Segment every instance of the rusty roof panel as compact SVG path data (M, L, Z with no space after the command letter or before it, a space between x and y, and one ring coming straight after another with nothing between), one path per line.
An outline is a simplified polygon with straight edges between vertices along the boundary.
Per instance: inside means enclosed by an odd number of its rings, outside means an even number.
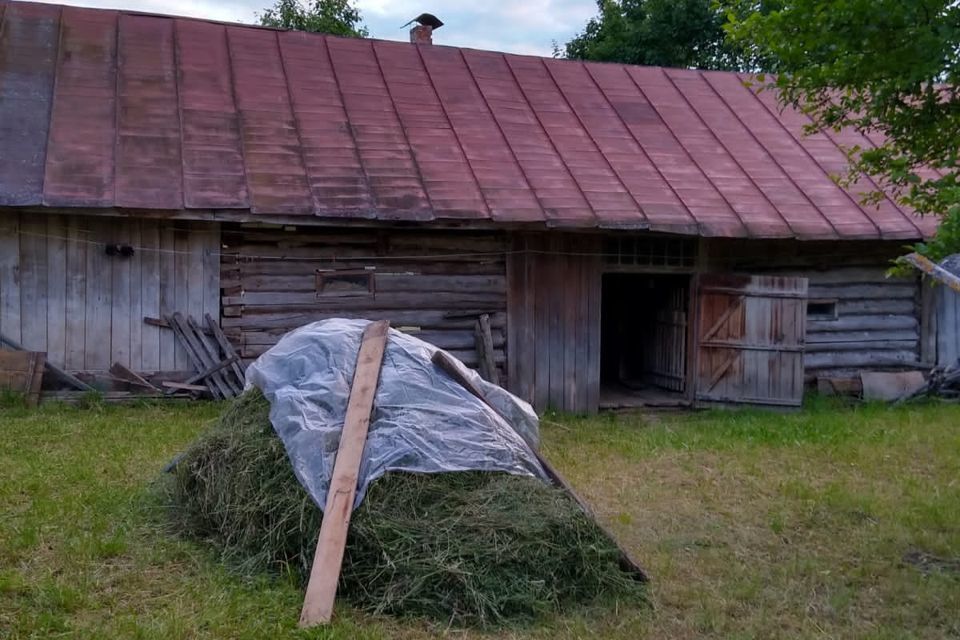
M436 217L443 218L485 219L490 217L489 210L455 133L440 103L419 53L420 48L398 43L374 42L374 52L401 125L405 132L424 185L428 199Z
M176 55L178 67L184 200L186 208L249 208L249 201L239 122L234 96L225 27L191 20L177 20L175 25Z
M290 102L285 71L280 54L277 33L273 31L227 27L228 42L237 108L240 115L243 153L251 199L251 210L256 213L313 213L314 207L302 156L299 135Z
M596 216L598 225L605 226L629 225L639 227L647 226L641 208L585 129L581 121L556 83L542 59L534 57L506 56L506 61L523 95L529 103L539 123L543 128L553 147L561 157L583 196Z
M116 139L116 93L117 87L116 56L117 12L63 7L56 81L48 143L44 187L44 203L48 205L107 207L114 205L114 150Z
M0 3L0 205L36 205L41 203L50 108L53 92L55 63L57 54L60 8L55 6L17 3L12 4Z
M461 50L443 47L419 47L420 54L444 112L454 130L493 219L506 222L542 222L545 218L543 210L504 137L503 133L490 112L474 80L468 71Z
M327 42L335 75L338 81L361 161L370 184L378 216L387 219L412 220L430 220L433 214L410 144L386 86L384 76L370 41L359 39L342 39L330 38Z
M504 54L468 50L463 52L468 67L494 117L545 213L548 223L569 224L585 227L597 226L596 215L545 131L530 103L518 85Z
M770 204L775 208L794 236L831 239L838 237L834 229L796 185L790 176L762 146L738 114L720 96L704 75L686 73L674 83L695 111Z
M574 64L554 60L544 61L552 77L604 161L616 175L620 182L636 203L643 217L633 216L633 224L643 224L652 229L676 229L686 227L688 232L696 233L696 221L681 203L678 197L628 130L583 64ZM600 220L601 226L607 222Z
M589 228L640 228L673 233L734 237L863 238L913 239L933 231L935 219L920 220L890 197L877 207L861 205L859 192L878 187L869 179L844 190L831 177L846 168L842 145L879 143L854 131L803 136L806 115L779 107L770 93L754 94L737 74L565 61L444 47L334 37L188 19L0 0L0 204L150 209L205 214L221 209L247 210L256 215L302 214L320 217L420 221L447 219Z
M118 99L116 165L116 205L122 207L179 209L183 207L181 136L175 61L174 20L141 16L121 15L120 20L118 51Z
M280 47L289 85L291 104L299 131L303 160L313 198L318 211L330 212L330 215L373 218L376 214L368 182L361 163L335 75L331 65L325 40L302 32L284 32L279 35Z

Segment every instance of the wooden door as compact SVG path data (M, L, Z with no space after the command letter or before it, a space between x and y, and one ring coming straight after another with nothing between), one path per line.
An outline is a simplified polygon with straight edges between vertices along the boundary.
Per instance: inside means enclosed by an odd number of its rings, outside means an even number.
M678 287L674 286L658 299L660 306L657 310L650 327L645 328L642 351L643 367L643 381L676 392L684 392L686 377L687 309L689 292L688 287Z
M695 395L698 404L727 403L791 406L799 406L802 401L804 374L803 358L806 323L807 278L795 277L701 274L697 281L696 360L694 375Z

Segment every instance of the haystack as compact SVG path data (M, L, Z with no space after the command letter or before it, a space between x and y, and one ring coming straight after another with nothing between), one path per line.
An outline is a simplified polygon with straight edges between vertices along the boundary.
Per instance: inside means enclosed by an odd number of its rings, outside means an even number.
M339 594L354 606L375 613L429 617L458 625L500 626L578 607L640 601L643 597L642 585L618 567L619 550L567 495L537 479L495 472L463 472L424 474L392 472L375 481L352 518ZM295 477L283 445L269 422L269 402L254 388L232 404L214 427L188 450L175 468L172 492L175 516L182 532L213 542L227 562L247 572L267 571L307 580L322 514Z

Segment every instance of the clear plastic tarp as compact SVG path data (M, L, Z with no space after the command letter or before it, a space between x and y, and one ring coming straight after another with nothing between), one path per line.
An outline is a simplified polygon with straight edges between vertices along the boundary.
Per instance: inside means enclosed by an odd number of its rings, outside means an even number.
M531 448L538 447L538 419L530 405L497 386L490 384L458 362L464 373L480 386L486 397L511 424L430 361L437 347L391 328L388 336L353 508L360 504L369 484L390 470L429 473L480 470L546 478ZM247 385L257 386L270 402L270 421L284 444L297 478L320 508L324 508L345 415L362 335L369 321L333 319L311 323L289 333L246 369Z

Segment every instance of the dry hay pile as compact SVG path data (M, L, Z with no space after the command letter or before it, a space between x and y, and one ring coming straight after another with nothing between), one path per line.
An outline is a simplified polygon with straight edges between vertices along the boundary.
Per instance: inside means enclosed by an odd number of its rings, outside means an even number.
M642 586L619 568L616 548L564 493L535 479L487 472L433 474L392 473L373 483L352 520L338 594L355 606L371 612L399 615L422 615L462 625L502 625L580 606L642 601ZM295 478L284 449L268 420L269 404L256 389L235 401L214 427L189 449L176 467L172 489L175 518L181 531L213 542L226 561L246 571L293 572L303 583L308 576L322 515Z

